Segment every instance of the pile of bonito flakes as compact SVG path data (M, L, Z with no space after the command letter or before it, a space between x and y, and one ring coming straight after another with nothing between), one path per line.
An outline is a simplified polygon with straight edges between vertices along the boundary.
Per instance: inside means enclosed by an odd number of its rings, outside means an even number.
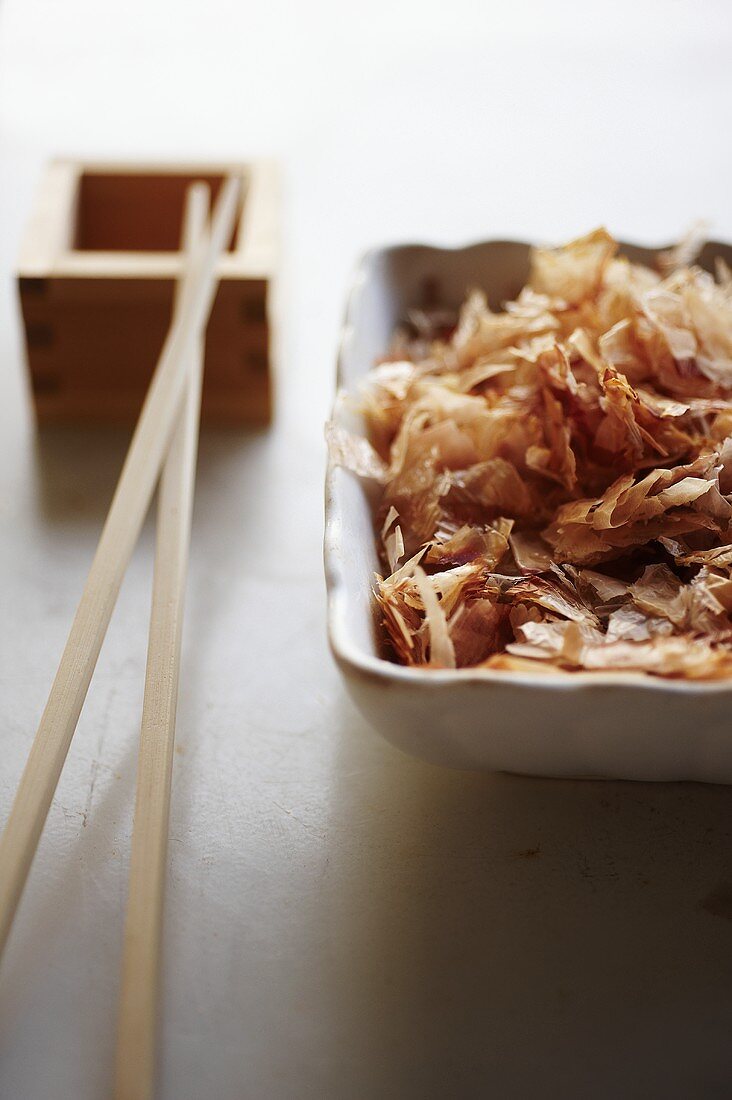
M732 675L732 274L720 261L714 276L694 265L688 242L663 256L658 272L619 257L616 242L603 229L558 249L534 249L528 283L500 312L491 312L481 291L470 293L456 318L438 312L413 314L386 359L371 370L356 403L367 433L362 439L333 424L329 427L331 459L380 484L376 521L383 571L374 588L389 654L404 665L450 668L478 667L507 670L634 670L668 678L715 679Z

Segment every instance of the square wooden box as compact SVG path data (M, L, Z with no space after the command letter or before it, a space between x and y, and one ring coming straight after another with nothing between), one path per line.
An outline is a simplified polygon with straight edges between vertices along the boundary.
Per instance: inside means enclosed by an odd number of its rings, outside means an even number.
M22 248L17 274L31 385L38 422L127 422L137 416L170 322L174 285L182 267L179 245L185 189L198 178L210 183L213 200L226 173L240 174L244 184L239 219L230 246L219 266L219 283L207 331L202 410L206 422L222 424L264 423L271 415L270 341L270 291L277 260L278 203L276 170L271 163L158 165L140 164L93 164L61 159L47 165Z

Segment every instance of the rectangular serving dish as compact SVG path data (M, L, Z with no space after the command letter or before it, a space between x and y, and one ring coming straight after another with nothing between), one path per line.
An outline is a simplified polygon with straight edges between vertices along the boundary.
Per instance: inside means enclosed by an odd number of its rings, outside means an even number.
M410 754L440 765L548 776L597 777L642 780L691 780L732 783L732 682L696 683L656 679L639 673L524 673L487 670L424 670L399 666L382 657L372 595L374 574L379 568L368 488L349 472L329 463L326 484L325 562L330 646L353 699L367 720L394 745ZM340 397L354 392L376 359L388 349L395 328L410 309L437 305L459 307L470 287L483 287L493 308L516 295L528 278L530 245L515 241L491 241L455 249L405 245L369 252L359 265L350 292L340 346L335 421L351 429L360 427ZM732 265L732 246L709 241L697 262L710 270L717 255ZM623 243L621 251L635 261L653 265L659 250Z

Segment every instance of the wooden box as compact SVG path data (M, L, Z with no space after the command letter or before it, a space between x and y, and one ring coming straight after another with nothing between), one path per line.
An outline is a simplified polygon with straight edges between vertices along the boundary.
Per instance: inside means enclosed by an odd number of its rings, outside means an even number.
M32 392L39 422L122 422L135 420L169 326L174 284L182 266L179 245L185 190L190 181L201 179L211 184L213 200L226 173L240 174L244 183L238 226L219 268L220 280L207 331L202 415L209 424L264 423L271 414L270 344L270 292L276 264L278 207L276 171L271 163L186 165L92 164L60 159L47 166L24 241L17 274Z

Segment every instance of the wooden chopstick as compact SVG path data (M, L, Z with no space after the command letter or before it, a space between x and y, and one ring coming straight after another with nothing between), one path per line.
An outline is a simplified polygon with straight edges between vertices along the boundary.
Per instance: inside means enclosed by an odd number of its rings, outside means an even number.
M198 438L203 360L203 341L199 339L192 350L187 387L162 473L158 498L155 564L131 854L129 894L125 930L116 1056L115 1100L150 1100L153 1094L155 1067L155 1042L160 974L160 959L169 813L184 602ZM189 257L204 229L208 211L208 187L197 183L188 190L182 244Z
M191 350L199 340L209 314L216 287L215 265L232 234L241 189L237 179L226 180L215 208L210 231L204 236L184 279L180 305L175 314L142 409L61 660L0 843L0 953L5 945L78 719L124 574L141 528L168 447L187 376Z

